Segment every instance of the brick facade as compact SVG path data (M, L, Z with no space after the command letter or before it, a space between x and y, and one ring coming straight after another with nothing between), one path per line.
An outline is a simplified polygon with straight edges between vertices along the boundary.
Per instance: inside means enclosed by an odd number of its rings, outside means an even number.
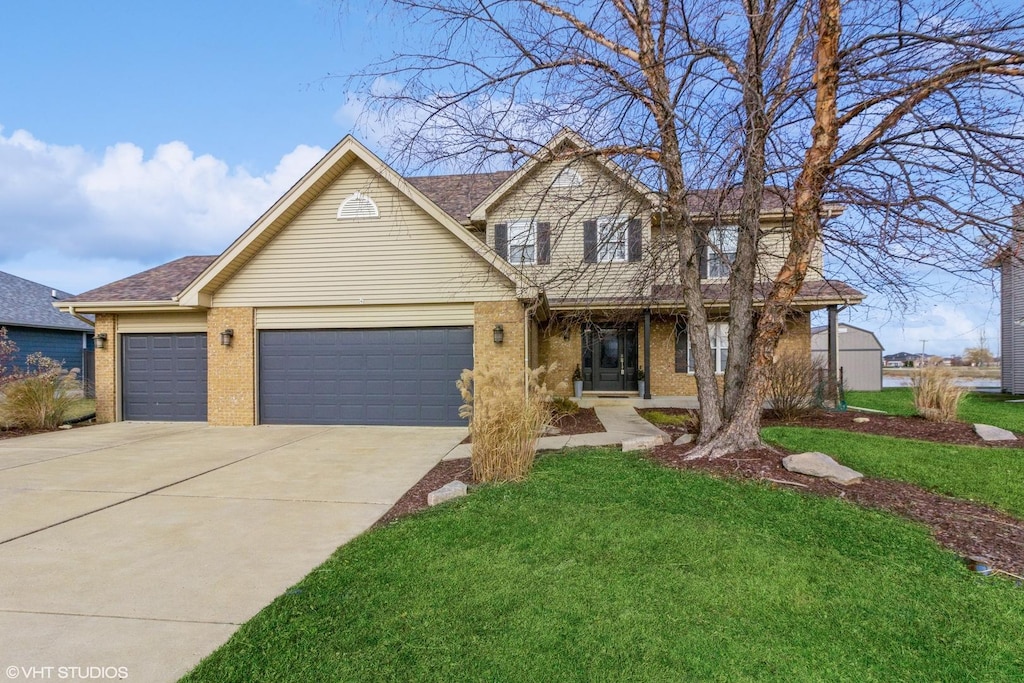
M218 426L250 426L255 424L255 354L254 309L249 307L210 309L207 316L208 362L208 424ZM234 330L231 346L220 345L220 333L226 329Z
M550 325L540 329L539 350L540 364L550 367L554 365L554 370L549 370L546 380L547 386L560 396L569 396L573 395L572 374L581 361L581 341L579 324L560 323L556 321ZM569 335L568 341L563 337L568 329Z
M117 418L117 369L119 353L116 330L117 316L112 314L97 314L95 322L95 334L105 333L107 337L106 347L102 349L95 349L95 382L96 404L96 421L100 423L114 422Z
M652 396L694 396L698 392L694 375L684 372L675 372L675 319L653 319L651 323L651 361L646 373ZM565 326L557 322L541 330L540 345L540 363L547 365L556 362L558 366L548 379L548 386L556 389L556 394L567 396L572 394L571 375L581 358L580 325L571 324L569 339L564 339ZM787 322L787 329L779 343L778 351L795 350L810 355L810 315L798 312ZM639 366L643 366L644 335L642 321L638 321ZM719 375L720 384L725 378Z

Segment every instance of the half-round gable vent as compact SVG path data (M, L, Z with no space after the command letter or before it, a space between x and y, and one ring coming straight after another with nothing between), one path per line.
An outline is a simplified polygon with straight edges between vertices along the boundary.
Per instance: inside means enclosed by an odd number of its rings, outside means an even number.
M567 167L558 174L550 187L557 188L563 188L578 187L583 185L583 180L579 173L574 169Z
M377 206L371 198L359 192L355 192L343 201L338 210L337 216L337 220L352 219L379 218L379 211Z

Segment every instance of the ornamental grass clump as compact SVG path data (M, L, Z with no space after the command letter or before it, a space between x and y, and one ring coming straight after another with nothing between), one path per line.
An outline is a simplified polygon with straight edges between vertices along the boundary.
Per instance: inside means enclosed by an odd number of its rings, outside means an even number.
M55 429L65 421L72 407L78 399L77 392L80 387L77 376L78 370L65 371L60 363L44 356L40 353L34 353L26 359L27 371L23 376L4 385L1 392L3 399L0 403L0 423L9 428L32 429Z
M768 381L767 397L771 405L771 411L774 416L784 421L793 421L808 415L816 408L818 387L820 380L822 365L811 358L809 354L788 351L778 355L767 369Z
M470 432L472 439L472 452L471 463L474 480L478 482L520 481L525 478L531 469L535 457L537 440L551 422L553 416L551 392L544 383L545 367L530 371L526 376L528 391L524 394L524 387L514 374L507 373L464 370L457 384L464 402L459 414L470 421Z
M941 422L956 422L959 403L964 393L963 389L955 384L953 376L948 370L940 366L924 367L911 376L911 388L916 409L919 415L930 421Z

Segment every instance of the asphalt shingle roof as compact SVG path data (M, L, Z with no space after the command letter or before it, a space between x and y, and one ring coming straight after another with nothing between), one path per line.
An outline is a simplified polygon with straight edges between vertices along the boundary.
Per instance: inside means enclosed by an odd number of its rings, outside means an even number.
M510 171L488 173L410 177L406 179L417 189L451 216L461 223L467 223L470 212L514 173Z
M69 314L58 311L52 304L58 299L63 300L72 296L68 293L0 271L0 325L88 331L93 330L91 326ZM56 299L51 295L56 292Z
M217 256L187 256L86 292L68 299L72 302L130 301L170 301L177 295L215 260Z

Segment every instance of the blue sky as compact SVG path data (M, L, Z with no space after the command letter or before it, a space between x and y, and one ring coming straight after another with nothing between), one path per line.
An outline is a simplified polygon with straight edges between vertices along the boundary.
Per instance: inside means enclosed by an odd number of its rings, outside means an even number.
M334 4L317 0L236 1L156 3L103 0L97 2L46 1L3 4L4 39L0 49L0 270L77 293L186 254L218 253L344 135L351 132L385 156L376 131L359 120L360 98L349 94L344 76L390 54L396 40L415 37L416 27L401 27L401 17L383 16L352 2L341 17ZM877 331L887 351L919 351L924 338L929 352L948 354L976 344L983 329L993 350L998 350L998 298L990 289L970 287L957 296L924 300L914 314L894 313L882 299L844 314L842 319Z

